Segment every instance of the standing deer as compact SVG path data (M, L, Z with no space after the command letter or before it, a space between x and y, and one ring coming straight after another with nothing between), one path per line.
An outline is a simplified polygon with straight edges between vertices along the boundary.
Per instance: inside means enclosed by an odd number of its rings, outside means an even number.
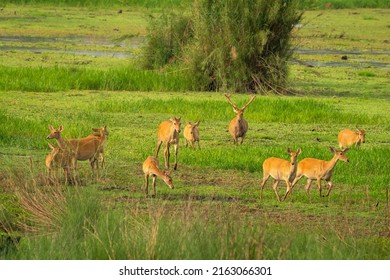
M171 144L174 146L175 158L174 166L174 170L178 169L177 168L177 159L179 139L179 134L181 130L180 128L181 124L181 117L177 118L173 117L166 121L162 122L159 126L158 131L158 140L156 154L156 159L157 157L162 143L165 143L166 147L165 146L164 152L165 168L169 170L169 163L170 153L169 149Z
M357 127L357 132L354 131L349 129L344 129L339 132L338 136L338 140L340 149L347 148L353 146L353 145L358 146L362 143L365 143L365 131L358 128Z
M105 126L101 128L92 128L92 129L96 134L92 134L86 137L97 137L95 138L99 140L99 146L97 150L97 155L93 159L96 163L96 167L98 170L98 163L99 157L101 160L101 166L103 170L105 167L105 165L104 150L108 134L107 127L108 126Z
M241 144L242 144L248 129L248 122L244 119L243 114L245 110L249 105L251 103L252 103L256 96L252 96L249 102L240 109L231 101L230 96L231 95L225 94L225 96L228 100L232 107L236 116L237 117L233 118L229 125L229 131L231 135L233 138L234 144L237 144L238 140L238 138L241 138Z
M47 168L49 176L49 178L51 178L53 168L57 169L58 168L63 168L65 176L66 184L68 181L68 179L71 179L70 174L70 168L72 164L72 158L71 154L65 151L60 150L60 148L50 143L48 143L49 147L53 150L46 156L45 160L45 164Z
M167 171L162 171L159 167L158 161L156 157L149 156L144 162L143 165L143 170L145 178L145 196L149 196L148 195L149 175L153 177L152 185L153 189L153 193L152 196L156 196L156 187L155 189L156 181L156 177L159 177L164 180L164 182L168 185L170 189L174 189L174 186L172 180Z
M196 142L198 143L198 147L200 150L200 146L199 139L200 141L199 132L199 127L200 121L198 121L193 124L191 122L187 122L184 131L184 135L186 143L186 147L188 147L188 143L190 143L193 149L194 147L195 149L194 143Z
M291 191L291 183L295 178L297 167L297 163L296 165L298 155L301 153L301 149L299 147L296 152L295 152L288 148L287 152L290 156L290 161L283 159L273 157L266 159L263 163L263 177L262 181L260 185L260 199L262 198L262 194L263 188L269 177L272 176L275 180L273 186L272 186L275 193L279 202L281 201L277 191L277 187L281 179L286 182L286 192L282 200L283 202L286 197Z
M51 133L47 136L47 139L55 139L60 149L69 153L72 154L75 159L80 161L89 160L93 175L94 173L94 164L98 155L98 152L100 144L100 140L96 137L90 135L90 136L84 138L74 139L70 139L64 140L61 136L61 132L63 131L63 127L61 124L57 130L52 125L48 125ZM77 173L77 160L74 165L75 171Z
M332 191L333 185L331 179L332 174L338 160L341 160L348 163L349 161L345 154L349 149L349 148L342 150L336 150L332 147L329 147L330 151L334 154L333 158L329 161L322 160L313 158L306 158L298 163L297 173L295 178L292 184L291 188L295 187L294 186L300 179L303 176L307 177L307 183L305 187L306 192L309 196L309 191L311 184L312 180L317 180L320 197L322 196L321 180L325 180L329 188L326 196L329 196L331 189Z

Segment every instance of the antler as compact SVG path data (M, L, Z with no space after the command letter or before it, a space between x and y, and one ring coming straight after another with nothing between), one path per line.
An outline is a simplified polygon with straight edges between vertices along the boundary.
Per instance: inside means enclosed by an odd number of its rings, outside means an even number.
M231 101L230 96L231 95L225 94L225 96L228 100L228 101L231 105L235 111L239 111L238 107Z
M242 107L241 111L244 111L247 107L248 106L251 104L256 97L257 96L253 95L248 103Z

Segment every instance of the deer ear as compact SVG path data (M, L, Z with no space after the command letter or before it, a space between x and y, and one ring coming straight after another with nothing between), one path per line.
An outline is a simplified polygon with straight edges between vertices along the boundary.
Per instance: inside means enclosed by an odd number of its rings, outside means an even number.
M336 150L332 147L330 146L329 148L332 153L335 154L336 152Z
M199 125L201 121L200 120L198 121L193 125L198 126L199 126Z
M54 130L54 127L51 125L49 125L49 128L50 130Z
M349 148L347 148L342 151L345 153L350 150L349 149Z
M287 153L291 154L289 153L291 153L291 149L289 147L287 150Z
M58 131L61 132L63 131L63 125L60 125Z
M301 148L298 148L297 153L296 151L297 155L301 154Z

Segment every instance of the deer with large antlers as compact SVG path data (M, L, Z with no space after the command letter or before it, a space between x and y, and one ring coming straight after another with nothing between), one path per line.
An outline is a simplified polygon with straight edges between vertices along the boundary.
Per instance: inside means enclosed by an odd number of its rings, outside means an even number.
M358 146L362 143L365 143L365 131L358 128L357 127L357 132L354 131L349 129L344 129L339 132L338 137L339 146L341 149L353 146L353 145Z
M164 182L168 185L170 189L174 189L174 186L171 178L167 171L162 171L159 167L158 161L156 157L149 156L144 162L143 165L143 170L145 178L145 196L149 196L148 195L149 175L153 177L152 185L153 191L152 197L156 195L156 178L159 177L164 180Z
M291 191L291 184L295 177L297 168L297 163L296 165L298 155L302 152L300 148L295 152L288 148L287 152L290 156L290 161L283 159L273 157L266 159L263 163L263 177L262 181L260 185L260 199L262 198L262 194L263 188L269 177L274 177L275 181L272 187L276 195L279 202L284 201L286 197ZM286 192L282 200L280 198L277 191L277 187L281 179L286 182Z
M230 96L231 95L225 94L225 96L232 107L236 116L237 117L233 118L229 125L229 131L233 139L235 145L238 141L238 138L242 138L240 143L242 144L248 130L248 122L244 119L243 114L246 108L252 103L256 96L252 96L248 103L245 105L240 109L231 101Z
M318 190L319 188L320 198L322 194L321 180L325 180L329 188L326 196L330 196L329 195L333 187L331 180L331 178L334 168L339 160L341 160L348 163L349 161L345 154L349 149L347 148L343 150L337 150L332 147L329 147L330 151L334 154L333 158L329 161L322 160L313 158L306 158L302 160L298 163L297 172L296 176L294 180L291 185L291 189L301 178L303 176L307 177L307 183L305 187L306 192L309 196L309 191L312 181L313 180L317 180Z
M177 168L177 160L178 150L179 138L179 134L181 130L180 125L181 127L181 117L177 118L173 117L168 120L163 122L159 125L158 132L158 140L156 152L156 157L157 159L160 148L163 143L166 145L164 151L165 168L169 170L169 164L170 152L169 150L171 143L174 147L175 157L174 166L174 170L178 169Z

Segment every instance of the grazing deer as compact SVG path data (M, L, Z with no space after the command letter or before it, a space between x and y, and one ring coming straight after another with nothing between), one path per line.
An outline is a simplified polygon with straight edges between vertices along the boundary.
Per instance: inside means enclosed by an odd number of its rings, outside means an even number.
M158 161L156 157L150 156L143 162L143 170L145 178L145 196L148 196L148 192L149 176L153 177L152 185L153 189L153 193L152 196L156 196L156 191L155 187L156 183L156 177L159 177L164 180L164 182L168 185L170 189L174 189L174 186L172 180L167 171L162 171L159 167Z
M358 128L357 127L357 132L354 131L349 129L344 129L339 132L338 136L338 140L340 149L347 148L353 146L353 145L358 146L362 143L365 143L365 131Z
M103 170L105 167L105 165L104 150L108 134L107 127L108 126L105 126L101 128L92 128L92 129L96 134L92 134L86 137L96 137L99 141L99 146L97 150L97 155L91 160L94 160L96 163L96 167L98 170L98 160L100 157L101 161L101 166Z
M181 117L177 118L172 117L167 121L162 122L159 126L158 131L158 140L156 154L156 159L157 157L162 143L165 143L166 147L165 146L164 152L165 168L169 170L169 163L170 153L169 149L171 144L174 146L175 158L174 166L174 170L178 169L177 168L177 159L179 139L179 134L181 130L180 128L181 124Z
M306 192L309 196L309 189L311 185L312 180L317 180L320 197L322 196L321 180L325 180L329 188L326 196L329 196L331 189L332 191L333 185L331 179L332 174L338 160L341 160L348 163L349 161L345 154L349 149L349 148L342 150L336 150L332 147L329 147L331 152L334 154L333 158L329 161L322 160L313 158L306 158L298 163L297 173L295 178L291 186L292 189L294 186L300 179L303 176L307 177L307 183L305 187Z
M245 110L249 105L251 103L252 103L256 96L252 96L249 102L240 109L231 101L230 96L231 95L225 94L225 96L228 100L232 107L236 116L237 117L233 118L229 125L229 131L233 138L234 144L237 144L238 140L238 138L241 138L241 144L242 144L248 129L248 122L244 119L243 114Z
M283 159L273 157L266 159L263 163L263 177L262 181L260 185L260 199L262 198L262 194L263 188L269 177L272 176L275 180L273 186L272 186L275 193L279 202L281 201L277 191L277 187L281 179L286 182L286 192L282 200L283 202L286 197L291 191L291 183L295 178L297 167L297 163L296 165L298 155L302 152L300 148L295 152L288 148L287 152L290 156L290 161Z
M47 139L55 139L58 145L61 150L66 151L72 154L75 159L80 161L89 160L92 171L94 175L94 164L98 155L98 151L100 146L100 139L91 135L87 137L83 138L75 139L70 139L64 140L61 136L61 132L63 131L63 127L61 124L57 130L52 125L48 125L51 133L47 136ZM77 160L75 166L75 171L77 171Z
M188 143L190 143L193 149L194 147L195 149L194 144L196 142L198 143L198 147L200 150L200 146L199 139L200 141L199 132L199 127L200 121L198 121L193 124L191 122L187 122L184 131L184 136L186 143L186 147L188 147Z
M66 183L67 183L69 178L70 178L70 167L72 164L72 158L71 154L67 153L66 151L62 151L59 147L57 147L50 143L48 143L49 147L53 150L46 156L45 160L45 164L47 168L49 176L50 179L51 177L53 168L63 168L65 176Z

